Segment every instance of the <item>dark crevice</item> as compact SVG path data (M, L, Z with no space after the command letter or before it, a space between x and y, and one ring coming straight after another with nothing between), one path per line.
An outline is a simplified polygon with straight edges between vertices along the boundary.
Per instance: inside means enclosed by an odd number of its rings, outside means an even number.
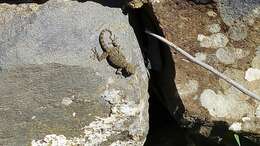
M149 86L149 92L150 96L149 103L149 123L150 127L146 142L145 142L144 146L171 146L173 145L184 146L188 145L185 139L185 134L183 129L178 125L178 121L182 118L182 115L185 110L180 98L174 81L175 79L175 66L174 61L169 47L156 39L148 35L143 31L148 30L160 35L163 36L163 33L158 24L159 24L155 17L151 8L149 5L144 5L143 8L135 10L129 10L128 12L130 25L132 26L134 30L140 46L146 65L149 70L150 75Z
M142 8L137 10L131 10L128 12L129 18L129 23L133 28L137 37L138 41L144 57L146 65L149 70L150 76L149 90L151 94L156 95L157 98L168 111L171 116L177 118L181 118L177 116L181 116L184 111L184 107L180 98L174 81L175 79L175 66L174 61L172 58L172 54L169 47L156 39L148 35L143 31L148 30L160 35L163 36L163 33L158 24L159 24L152 12L150 5L146 5ZM175 114L179 112L179 115Z

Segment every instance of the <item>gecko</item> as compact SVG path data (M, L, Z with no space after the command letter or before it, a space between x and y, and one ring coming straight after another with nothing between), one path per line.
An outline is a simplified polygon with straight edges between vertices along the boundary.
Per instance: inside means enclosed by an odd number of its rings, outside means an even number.
M103 52L101 55L99 55L96 49L97 48L92 49L93 52L96 57L97 57L98 61L102 61L103 59L107 59L107 60L111 66L117 69L116 72L116 74L120 74L120 73L125 76L129 76L135 73L135 69L136 69L134 65L127 62L126 58L122 52L121 51L120 46L115 37L115 36L113 37L112 31L108 29L103 29L100 34L99 37L99 42ZM109 35L109 40L105 40L107 39L105 36L106 33L110 34ZM109 41L111 42L108 42Z

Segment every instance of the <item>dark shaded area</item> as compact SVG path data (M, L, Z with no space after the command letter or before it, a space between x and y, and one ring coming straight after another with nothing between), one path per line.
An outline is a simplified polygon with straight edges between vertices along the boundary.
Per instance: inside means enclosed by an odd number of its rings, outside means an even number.
M213 3L213 0L189 0L192 1L197 4L206 4Z
M159 24L152 12L149 5L145 5L142 9L134 10L129 10L128 12L130 25L133 27L143 54L147 68L149 69L150 77L149 90L154 93L154 97L158 99L162 104L169 112L171 116L177 119L181 119L181 115L185 110L176 88L175 81L175 69L174 60L172 59L172 55L169 47L156 39L152 37L147 35L143 30L149 30L163 36L162 31L158 25Z
M187 144L185 137L185 133L184 129L180 128L175 120L172 118L167 110L155 96L156 95L152 95L150 96L149 105L149 110L150 122L149 120L150 127L146 142L145 142L144 146L174 146L172 145L181 146L186 146ZM152 93L151 89L149 92Z

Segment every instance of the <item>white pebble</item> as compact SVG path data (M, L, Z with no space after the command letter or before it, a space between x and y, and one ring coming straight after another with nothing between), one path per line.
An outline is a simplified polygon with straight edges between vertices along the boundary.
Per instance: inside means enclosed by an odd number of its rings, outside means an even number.
M249 117L243 117L242 120L243 122L250 121L252 119Z
M207 54L200 52L198 53L196 53L195 56L196 59L202 61L206 61L207 55Z
M200 41L200 45L201 47L212 48L218 48L225 47L227 44L229 40L228 39L224 34L220 33L215 33L217 34L213 34L209 36L206 36L199 34L197 40Z
M218 14L213 11L208 11L207 14L209 17L216 17L217 15Z
M241 129L242 125L242 124L238 122L236 122L232 124L229 128L229 130L234 131L236 132L241 131L242 127Z
M201 40L208 38L206 36L202 34L198 34L197 40L199 41L203 41Z
M61 103L64 105L68 106L69 105L73 102L70 98L66 97L64 98L63 98Z
M249 81L259 80L260 78L260 69L253 68L249 68L246 72L245 75L245 79Z

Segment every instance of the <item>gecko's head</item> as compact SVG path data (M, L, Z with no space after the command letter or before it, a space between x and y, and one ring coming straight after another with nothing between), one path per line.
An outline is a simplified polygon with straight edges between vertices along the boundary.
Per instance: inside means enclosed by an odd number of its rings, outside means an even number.
M125 68L126 73L129 75L130 75L134 74L136 69L135 65L129 64L127 64L127 66Z

